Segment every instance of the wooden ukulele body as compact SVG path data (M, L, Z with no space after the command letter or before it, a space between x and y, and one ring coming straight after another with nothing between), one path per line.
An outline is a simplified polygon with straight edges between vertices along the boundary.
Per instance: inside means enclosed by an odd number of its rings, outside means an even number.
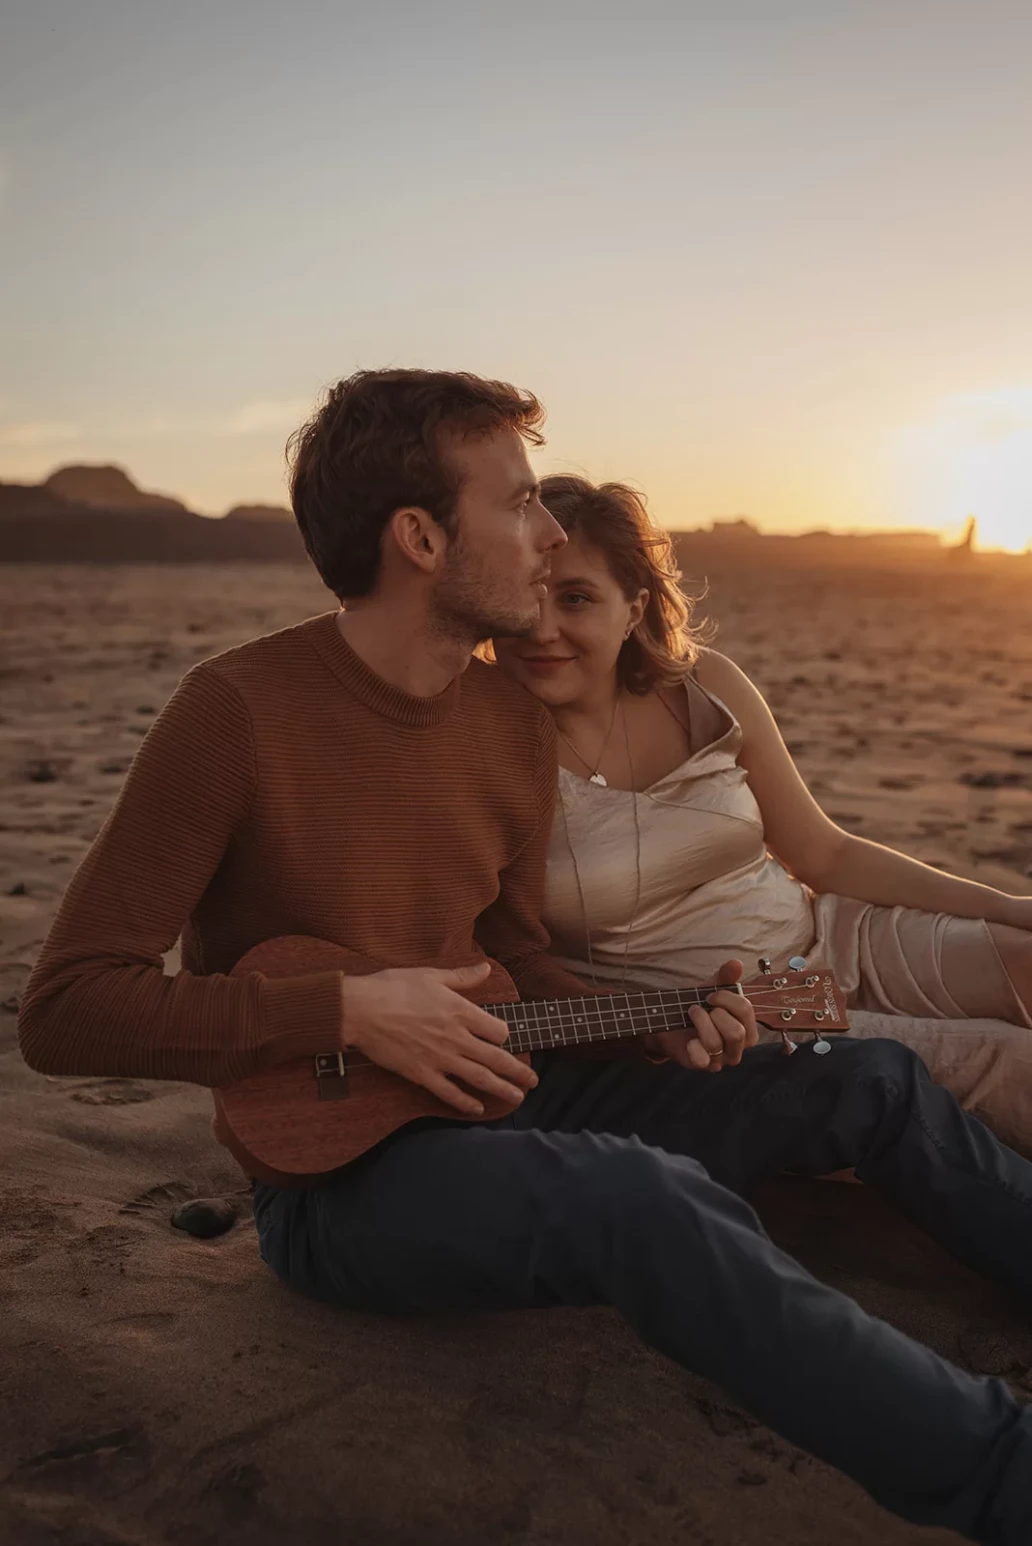
M483 1096L483 1116L465 1118L420 1086L377 1065L357 1050L338 1050L330 1045L323 1054L290 1060L215 1091L216 1130L248 1175L282 1186L307 1186L362 1155L397 1129L420 1118L487 1121L507 1115L513 1108L502 1100ZM647 1032L685 1027L689 1005L705 1003L713 987L631 991L572 999L522 1002L512 980L502 967L492 961L490 977L463 996L494 1011L509 1026L508 1047L518 1057L540 1048L574 1048L607 1040L618 1041ZM775 977L763 960L764 977L737 987L753 1006L760 1021L780 1030L787 1042L788 1031L839 1031L849 1029L843 997L830 971L787 971ZM357 977L385 969L384 963L371 961L329 941L286 935L255 946L237 964L230 975L297 976L332 970Z
M482 1117L468 1119L421 1087L373 1063L355 1050L338 1055L329 1050L324 1058L307 1057L283 1063L213 1092L219 1126L231 1151L248 1175L286 1186L312 1185L326 1173L355 1159L398 1128L421 1117L487 1121L505 1115L513 1108L500 1100L477 1093L486 1106ZM334 969L356 977L383 970L383 963L375 963L337 944L303 936L284 936L257 945L237 963L230 975L297 976ZM464 997L478 1004L518 1002L519 994L505 970L493 961L491 975Z

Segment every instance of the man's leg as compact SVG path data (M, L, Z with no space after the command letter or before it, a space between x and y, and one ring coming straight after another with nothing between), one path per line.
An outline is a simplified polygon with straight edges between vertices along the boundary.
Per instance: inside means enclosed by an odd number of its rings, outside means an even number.
M541 1080L513 1116L515 1126L567 1132L590 1131L638 1137L645 1143L698 1159L718 1182L743 1195L764 1178L783 1170L818 1175L853 1166L859 1179L886 1195L913 1221L970 1266L1032 1299L1032 1164L1004 1146L945 1089L933 1083L918 1056L896 1041L837 1037L823 1058L806 1045L789 1057L770 1044L746 1052L740 1065L714 1074L632 1062L589 1063L556 1054L539 1064Z
M256 1216L263 1257L289 1285L352 1308L395 1312L612 1303L645 1340L686 1367L710 1378L776 1432L855 1477L879 1501L911 1521L948 1526L976 1540L1010 1546L1032 1539L1032 1414L1021 1412L1002 1381L971 1378L817 1281L767 1239L749 1205L713 1181L697 1162L627 1138L462 1126L403 1133L305 1194L256 1188Z

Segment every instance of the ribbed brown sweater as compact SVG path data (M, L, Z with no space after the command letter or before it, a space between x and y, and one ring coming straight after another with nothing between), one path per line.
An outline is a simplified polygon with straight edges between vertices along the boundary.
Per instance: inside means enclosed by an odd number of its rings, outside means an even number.
M296 933L341 943L387 965L460 965L490 954L508 969L524 998L576 996L584 987L545 953L549 940L537 918L556 780L555 735L548 711L500 671L477 660L433 699L412 696L383 681L345 644L333 611L204 661L187 673L139 748L114 808L77 871L30 978L17 1025L24 1058L36 1070L61 1074L164 1078L218 1087L290 1057L334 1049L341 1039L341 975L334 971L284 979L225 975L255 943ZM165 976L161 959L182 933L183 971Z

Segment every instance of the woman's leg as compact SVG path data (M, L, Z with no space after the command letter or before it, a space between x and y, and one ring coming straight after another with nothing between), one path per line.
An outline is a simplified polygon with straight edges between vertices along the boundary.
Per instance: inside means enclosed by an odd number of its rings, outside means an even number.
M950 1090L962 1107L987 1124L1005 1145L1032 1159L1032 1033L1026 1027L998 1020L923 1018L857 1010L850 1013L850 1035L857 1039L892 1038L912 1050L923 1060L935 1082Z
M634 1138L470 1127L403 1134L307 1193L256 1187L255 1210L262 1256L288 1285L357 1309L399 1312L606 1303L614 1305L645 1340L687 1368L710 1378L776 1432L850 1474L883 1505L918 1523L943 1526L993 1546L1025 1546L1032 1537L1032 1413L1021 1410L1002 1381L970 1377L817 1281L768 1239L751 1209L690 1159L644 1145Z
M814 901L819 936L811 960L835 969L851 994L851 1029L858 1038L892 1037L919 1054L936 1082L950 1090L965 1108L987 1123L1004 1142L1026 1156L1032 1156L1032 1020L1027 1009L1032 973L1032 934L972 919L861 903L826 893Z

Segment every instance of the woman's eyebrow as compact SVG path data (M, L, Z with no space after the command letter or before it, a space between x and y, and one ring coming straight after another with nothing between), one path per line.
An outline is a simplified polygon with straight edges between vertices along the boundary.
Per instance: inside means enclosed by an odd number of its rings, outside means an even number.
M596 585L591 579L576 577L564 578L559 582L559 589L575 587L587 588L593 590L597 589Z

